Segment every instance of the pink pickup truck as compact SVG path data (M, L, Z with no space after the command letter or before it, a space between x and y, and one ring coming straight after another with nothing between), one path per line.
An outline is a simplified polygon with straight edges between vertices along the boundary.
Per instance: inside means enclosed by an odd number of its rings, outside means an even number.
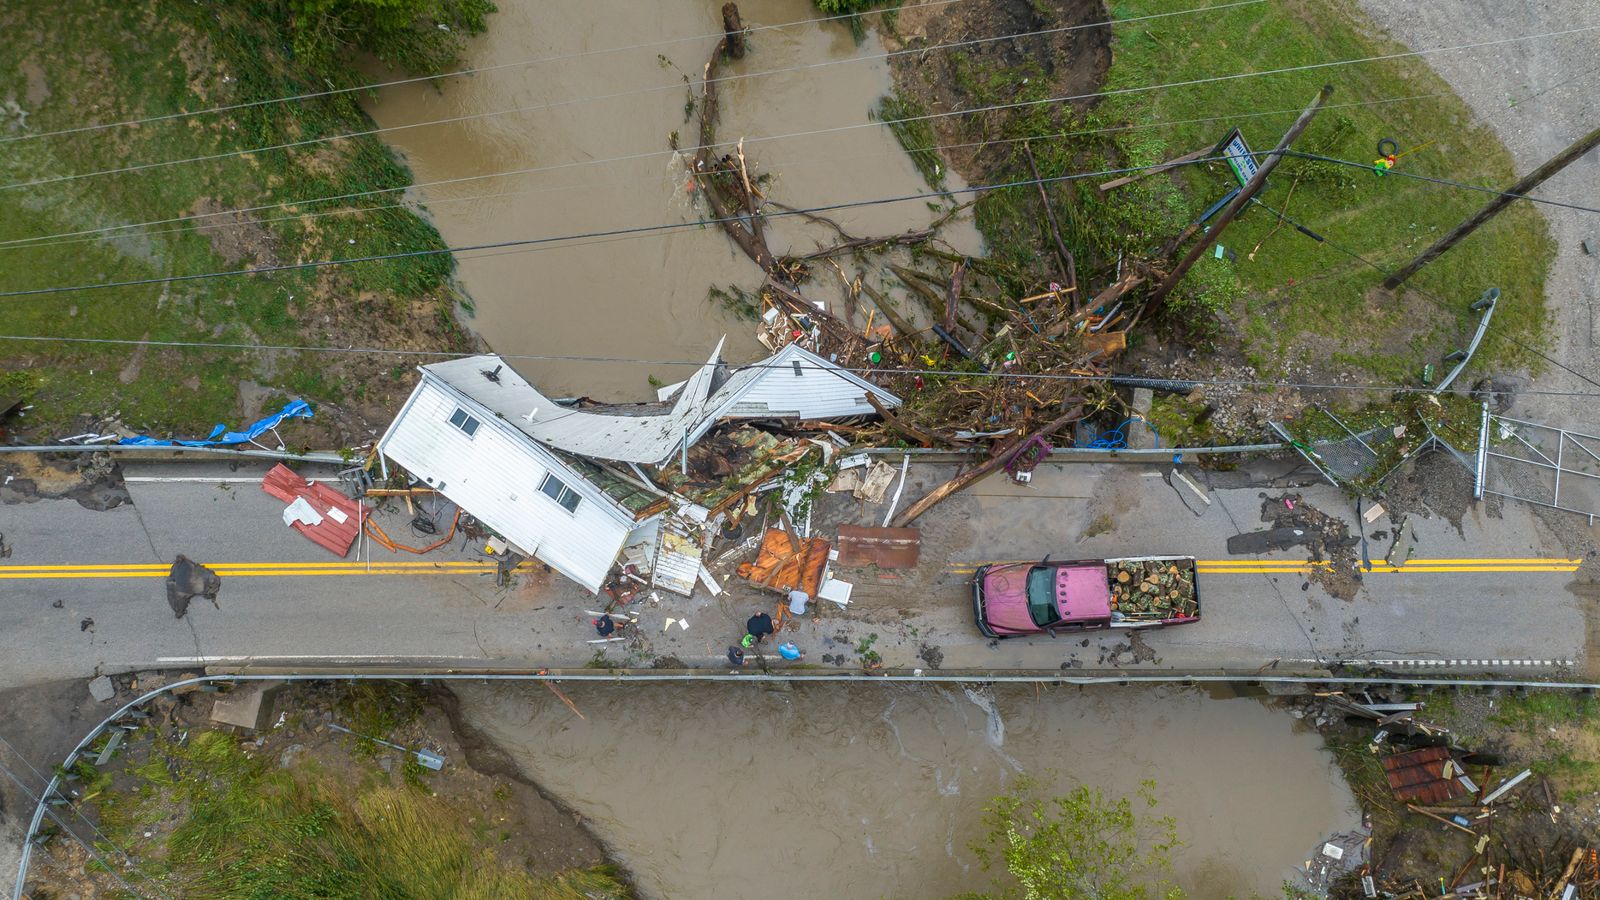
M986 637L999 638L1042 633L1074 632L1111 628L1150 628L1199 621L1200 609L1195 560L1190 557L1155 557L1052 561L980 565L974 574L974 614L978 628Z

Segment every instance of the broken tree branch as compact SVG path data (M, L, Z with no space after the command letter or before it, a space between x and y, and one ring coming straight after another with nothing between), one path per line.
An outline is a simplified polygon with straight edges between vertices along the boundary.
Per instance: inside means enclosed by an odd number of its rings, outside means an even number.
M1023 147L1041 202L1061 267L1062 283L1070 290L1076 286L1075 258L1064 242L1060 226L1052 206L1041 175L1028 142L1024 140Z

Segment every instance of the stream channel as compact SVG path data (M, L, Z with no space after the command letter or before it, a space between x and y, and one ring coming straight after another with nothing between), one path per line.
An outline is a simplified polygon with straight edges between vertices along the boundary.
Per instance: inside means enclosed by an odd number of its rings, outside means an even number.
M1185 847L1176 858L1176 876L1197 897L1271 895L1325 835L1356 825L1356 806L1316 735L1262 702L1181 690L806 685L789 691L750 685L568 685L583 720L539 686L460 686L464 713L541 787L581 814L649 897L935 897L988 884L967 845L982 835L982 807L1024 772L1061 791L1080 781L1121 797L1153 778L1162 813L1176 817ZM471 76L383 89L368 107L383 127L517 109L522 112L389 132L421 183L452 181L413 190L448 242L455 246L700 220L682 159L665 148L673 130L690 146L695 129L683 75L698 76L720 27L718 4L704 0L502 0L487 34L469 44L468 65L508 67ZM474 307L472 324L498 353L702 361L723 334L732 362L760 356L750 326L707 298L709 286L757 286L760 273L714 225L660 233L462 255L458 276ZM724 81L720 138L741 138L773 198L801 207L918 193L928 188L888 130L870 127L762 141L758 138L858 125L892 85L874 34L857 44L842 24L809 24L754 32L748 57L725 70L729 77L800 65L814 68ZM658 363L517 361L515 367L551 392L620 400L644 399L649 374L671 383L683 370ZM924 226L937 214L921 200L829 213L855 235L884 234ZM801 21L818 16L809 0L747 0L740 5L747 28ZM834 240L827 230L792 219L773 220L773 249L805 250ZM942 234L959 252L978 253L982 243L969 222L955 221ZM822 267L807 292L829 300L838 278ZM476 176L540 168L512 178Z
M761 685L671 684L599 685L569 682L561 686L584 719L539 685L457 683L462 714L515 761L525 776L579 813L648 897L942 897L989 884L968 845L984 836L983 807L1026 773L1054 795L1081 783L1102 789L1107 797L1132 796L1146 778L1156 782L1157 814L1173 816L1184 847L1174 855L1174 879L1195 898L1281 896L1280 885L1332 833L1355 829L1360 813L1317 733L1264 701L1180 688L1004 686L802 685L786 691Z
M501 0L487 32L468 46L467 66L504 68L462 77L385 88L367 106L381 127L397 127L467 115L478 119L390 131L385 136L406 159L419 186L413 192L450 245L460 246L697 221L710 215L689 190L685 159L668 148L674 131L685 149L694 147L697 122L685 76L697 82L721 27L719 4L703 0ZM687 376L688 366L615 362L619 358L701 364L726 334L725 358L736 363L764 355L751 326L708 299L709 287L758 287L761 273L714 224L669 231L460 254L458 276L475 309L471 324L499 354L609 357L603 362L513 360L514 367L553 396L581 394L604 400L638 401L649 396L648 375L670 384ZM807 23L821 15L808 0L746 0L739 5L750 36L747 56L722 70L718 138L733 142L743 137L753 176L772 175L763 189L773 200L809 208L930 190L887 128L869 125L871 109L892 87L882 45L872 31L858 46L844 25ZM830 211L828 215L858 237L925 227L937 214L921 200ZM838 240L826 227L783 216L772 220L768 237L775 252L803 252ZM970 222L957 219L940 232L959 253L979 253L982 242ZM838 295L839 278L830 265L819 265L806 293L826 301ZM511 177L476 177L532 169Z

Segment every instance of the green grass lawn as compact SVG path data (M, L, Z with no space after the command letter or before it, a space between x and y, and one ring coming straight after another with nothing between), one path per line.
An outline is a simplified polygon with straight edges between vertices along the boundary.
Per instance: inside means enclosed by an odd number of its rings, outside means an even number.
M1320 245L1256 208L1226 230L1220 242L1239 256L1235 265L1204 258L1196 267L1231 267L1248 291L1232 310L1248 358L1268 372L1303 363L1413 382L1422 364L1462 342L1476 321L1467 304L1493 285L1503 292L1492 331L1479 353L1477 369L1533 362L1507 336L1538 346L1544 340L1544 275L1555 249L1539 213L1518 203L1414 278L1412 286L1444 297L1448 307L1414 294L1395 301L1370 297L1381 273L1333 246L1338 245L1390 271L1486 202L1488 195L1324 163L1285 159L1260 199L1329 239ZM1515 179L1509 154L1418 57L1122 95L1096 109L1096 120L1137 124L1220 117L1219 121L1142 127L1117 135L1118 146L1138 163L1170 158L1211 145L1238 126L1255 151L1269 150L1323 83L1336 87L1333 96L1296 148L1366 164L1377 158L1376 141L1389 137L1411 152L1399 160L1398 170L1501 188ZM1405 48L1380 37L1348 0L1275 0L1221 12L1169 18L1118 27L1107 89L1176 82L1402 52ZM1194 215L1235 183L1224 165L1189 169L1178 179L1188 211ZM1120 0L1111 4L1114 17L1127 18L1195 6L1190 0Z
M133 767L121 787L113 788L108 777L86 769L86 782L98 791L103 827L118 847L133 847L139 886L158 885L164 894L192 898L460 898L464 900L570 900L627 897L628 890L604 867L541 877L530 874L494 850L495 833L472 825L483 811L457 808L431 794L420 766L395 783L386 777L370 777L358 785L331 777L306 760L291 768L280 767L276 754L249 755L236 737L221 731L204 730L175 742L159 731L145 761ZM144 836L159 831L158 841Z
M382 208L397 202L394 194L321 205L262 210L247 227L206 228L229 220L215 218L33 243L3 243L128 223L175 219L203 209L231 209L406 185L410 177L380 140L370 137L25 188L0 189L0 291L239 269L279 263L440 247L433 227L408 210ZM0 98L13 97L27 114L24 131L10 115L0 122L0 138L324 89L290 54L282 4L266 0L229 4L172 4L23 0L0 13ZM438 256L390 263L6 299L5 334L300 345L357 342L383 325L409 349L451 344L449 257ZM78 413L118 413L129 426L161 432L202 432L239 414L238 381L251 379L284 396L353 403L351 394L372 378L347 360L326 355L153 349L137 356L133 347L6 342L0 352L5 368L26 371L38 431L69 429ZM348 95L93 132L0 144L0 184L7 185L166 160L218 154L372 127ZM343 212L300 220L292 212ZM416 315L417 301L444 315Z

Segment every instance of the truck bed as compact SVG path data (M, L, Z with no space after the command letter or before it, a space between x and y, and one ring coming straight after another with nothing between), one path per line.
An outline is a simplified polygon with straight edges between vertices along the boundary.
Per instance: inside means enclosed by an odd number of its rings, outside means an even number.
M1134 628L1183 623L1198 620L1200 616L1200 604L1194 559L1189 557L1140 557L1136 558L1107 559L1105 563L1111 595L1112 628Z

